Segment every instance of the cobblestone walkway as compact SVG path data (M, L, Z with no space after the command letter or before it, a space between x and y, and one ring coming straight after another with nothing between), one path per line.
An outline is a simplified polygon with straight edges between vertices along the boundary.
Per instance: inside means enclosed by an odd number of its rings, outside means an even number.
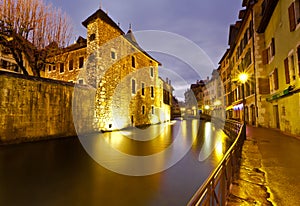
M262 157L258 147L257 142L253 139L248 136L244 144L242 151L242 155L240 171L236 176L234 181L231 187L231 193L229 197L227 205L232 206L239 206L256 205L271 206L273 205L269 199L270 194L266 184L266 180L265 173L262 169Z

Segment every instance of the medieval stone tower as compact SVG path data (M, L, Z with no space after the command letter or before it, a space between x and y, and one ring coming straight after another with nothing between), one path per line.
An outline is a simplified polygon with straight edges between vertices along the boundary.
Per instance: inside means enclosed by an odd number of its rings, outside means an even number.
M96 130L113 130L131 126L151 124L160 122L162 103L162 93L163 87L158 78L158 65L161 64L140 48L130 28L126 35L113 20L103 11L99 9L84 21L83 24L87 29L87 50L86 73L85 82L96 89L96 98L94 126Z

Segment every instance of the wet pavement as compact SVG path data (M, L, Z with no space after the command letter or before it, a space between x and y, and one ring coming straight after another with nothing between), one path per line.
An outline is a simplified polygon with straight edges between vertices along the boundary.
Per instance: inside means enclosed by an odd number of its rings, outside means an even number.
M147 156L158 153L169 147L171 152L165 157L170 157L178 152L180 148L171 146L175 139L179 139L186 143L192 143L190 148L182 159L168 169L154 174L145 176L129 176L108 170L92 159L84 149L78 138L59 139L13 145L0 146L0 205L9 206L28 205L32 206L49 205L88 205L131 205L185 205L216 166L226 151L226 135L217 129L209 122L189 121L176 121L175 123L166 125L163 133L152 139L144 137L146 141L136 141L136 131L123 131L123 135L115 132L104 133L104 136L92 136L94 150L99 150L98 145L105 142L123 153L134 155ZM120 168L131 167L116 154L109 159L109 154L100 153L98 155L106 157L107 161ZM150 127L150 131L158 130L160 125ZM133 140L125 137L128 133L133 134ZM163 163L159 161L153 167L159 166Z
M244 144L242 154L241 166L239 171L231 188L231 196L230 194L228 205L268 205L289 206L300 205L300 197L299 193L300 189L300 157L299 153L300 149L300 140L294 137L283 134L279 131L265 128L256 128L247 126L247 139Z

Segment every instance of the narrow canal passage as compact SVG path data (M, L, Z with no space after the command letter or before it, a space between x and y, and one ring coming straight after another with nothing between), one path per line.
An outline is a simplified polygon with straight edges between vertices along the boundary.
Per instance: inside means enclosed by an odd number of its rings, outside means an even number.
M112 205L185 205L214 168L222 157L228 147L227 138L225 134L208 122L201 122L197 120L180 120L160 125L155 125L145 129L144 135L140 136L141 129L131 129L120 132L112 132L101 134L97 134L87 137L88 143L82 142L85 147L89 143L95 155L104 158L114 171L109 170L99 164L90 157L81 144L82 138L71 138L36 142L5 146L0 146L0 205ZM125 168L127 172L131 163L126 162L121 156L109 154L99 150L104 141L113 148L120 153L146 157L153 154L162 153L167 149L171 152L166 154L170 159L182 152L181 147L172 146L177 140L181 140L181 144L190 145L185 155L175 164L169 164L170 168L157 173L144 176L128 176L117 172ZM149 164L144 167L161 169L161 165L165 165L165 159Z

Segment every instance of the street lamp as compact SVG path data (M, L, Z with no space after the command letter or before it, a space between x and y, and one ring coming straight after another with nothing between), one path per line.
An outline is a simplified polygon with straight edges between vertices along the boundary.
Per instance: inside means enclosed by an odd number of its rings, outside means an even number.
M242 83L242 91L243 107L243 122L246 123L245 112L245 97L244 90L244 86L248 79L248 74L243 72L244 73L240 73L238 76L239 81Z

